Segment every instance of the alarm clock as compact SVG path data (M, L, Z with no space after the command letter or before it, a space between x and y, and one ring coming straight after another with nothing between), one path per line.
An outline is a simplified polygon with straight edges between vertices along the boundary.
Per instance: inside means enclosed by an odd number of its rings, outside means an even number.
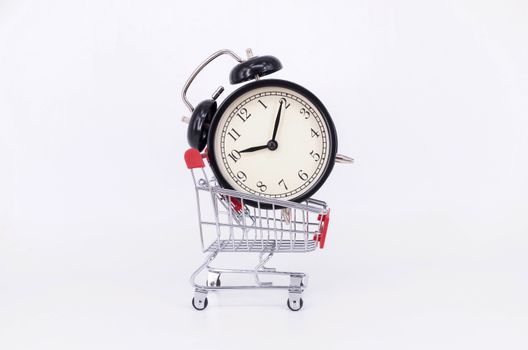
M336 129L329 113L321 101L312 92L298 84L284 80L260 78L282 69L282 64L275 56L253 56L251 50L247 49L248 57L245 61L229 50L220 50L211 56L195 70L183 88L182 99L193 113L189 121L187 136L190 146L201 151L207 146L207 156L212 170L218 182L222 187L266 197L301 202L312 196L323 184L333 169L335 162L350 163L353 159L337 154L338 142ZM231 84L247 83L233 92L217 107L216 100L223 91L223 87L218 88L211 99L203 101L194 108L187 99L186 92L197 74L214 59L225 54L229 55L239 62L231 71L230 80Z

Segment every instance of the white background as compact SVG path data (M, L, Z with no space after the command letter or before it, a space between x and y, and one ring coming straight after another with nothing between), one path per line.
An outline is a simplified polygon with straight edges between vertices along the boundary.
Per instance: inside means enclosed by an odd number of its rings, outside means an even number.
M241 1L5 1L0 1L0 349L250 349L254 348L403 349L526 349L528 345L528 67L528 7L525 1ZM179 121L187 111L178 95L185 80L200 61L218 48L230 48L242 54L247 46L259 53L279 56L285 68L273 76L298 82L318 95L332 114L339 133L339 151L357 159L353 166L337 166L317 197L329 202L333 215L326 249L309 254L278 257L276 266L307 271L311 274L302 312L288 312L285 292L227 292L210 295L209 309L200 313L191 308L192 289L187 278L201 260L191 179L183 163L186 126ZM234 63L226 57L206 71L189 93L194 104L208 97L220 83L233 92L227 76Z

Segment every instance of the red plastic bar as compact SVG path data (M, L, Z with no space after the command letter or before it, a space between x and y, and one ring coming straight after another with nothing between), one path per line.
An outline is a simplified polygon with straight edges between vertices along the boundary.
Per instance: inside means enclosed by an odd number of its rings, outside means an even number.
M324 215L320 218L322 222L322 227L321 232L318 236L319 246L322 250L324 248L326 237L327 232L330 219L330 209L329 209L327 214Z
M188 169L202 168L206 167L205 166L203 159L205 156L206 158L205 153L203 156L197 149L191 148L185 152L184 157L186 164Z

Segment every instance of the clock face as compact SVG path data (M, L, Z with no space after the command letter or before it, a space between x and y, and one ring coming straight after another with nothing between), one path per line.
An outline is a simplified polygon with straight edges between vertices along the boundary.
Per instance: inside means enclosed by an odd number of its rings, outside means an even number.
M307 90L293 83L277 80L261 80L246 85L227 98L218 111L211 126L209 138L209 158L216 175L222 185L241 191L273 198L292 200L302 200L313 194L326 178L333 167L336 150L336 137L334 128L329 116L321 102Z

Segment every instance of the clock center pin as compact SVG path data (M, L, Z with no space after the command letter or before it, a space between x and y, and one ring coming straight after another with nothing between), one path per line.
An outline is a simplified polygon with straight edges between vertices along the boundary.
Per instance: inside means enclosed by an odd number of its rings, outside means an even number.
M276 150L278 147L278 143L274 140L270 140L267 144L268 149L272 151Z

